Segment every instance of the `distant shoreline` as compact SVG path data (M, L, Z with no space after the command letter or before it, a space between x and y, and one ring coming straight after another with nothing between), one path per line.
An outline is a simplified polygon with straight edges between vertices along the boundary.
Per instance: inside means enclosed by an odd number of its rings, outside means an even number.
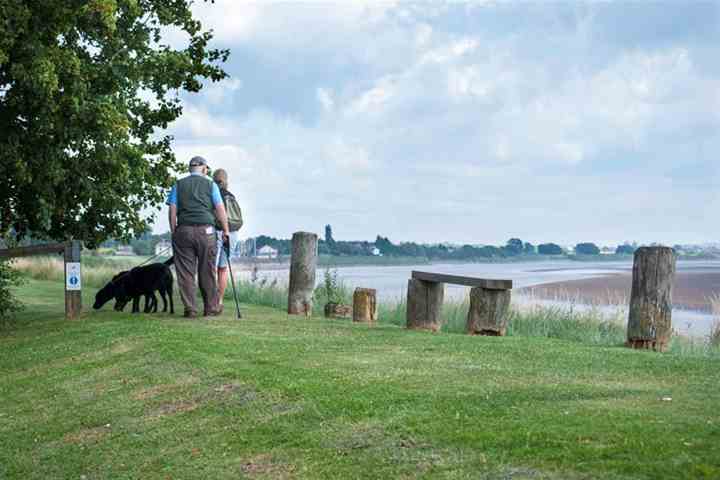
M318 262L318 267L323 268L373 266L399 266L422 265L461 264L497 264L538 263L562 261L577 262L577 264L607 262L626 262L632 265L633 255L608 255L586 256L562 255L553 256L547 255L526 255L514 257L510 257L464 260L448 259L432 260L422 257L407 257L373 256L362 257L346 256L331 256L321 255ZM245 257L234 260L233 264L239 265L241 269L252 269L255 264L259 270L279 270L289 268L290 260L286 255L278 259L256 259ZM682 261L720 261L720 258L692 257L678 257Z

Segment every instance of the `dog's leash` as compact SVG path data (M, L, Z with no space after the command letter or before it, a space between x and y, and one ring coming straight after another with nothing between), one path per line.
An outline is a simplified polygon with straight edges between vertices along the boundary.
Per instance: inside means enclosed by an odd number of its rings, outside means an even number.
M156 258L163 256L169 251L171 251L173 247L171 246L165 249L159 253L156 254L145 260L145 261L126 272L115 279L110 281L110 283L114 283L125 277L126 275L130 274L133 269L141 267L145 265Z

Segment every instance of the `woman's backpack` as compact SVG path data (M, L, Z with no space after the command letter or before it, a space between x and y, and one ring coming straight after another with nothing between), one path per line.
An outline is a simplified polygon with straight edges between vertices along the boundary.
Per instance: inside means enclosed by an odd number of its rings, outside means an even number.
M242 211L234 195L228 191L223 189L221 192L225 206L228 220L228 224L230 232L239 230L243 225Z

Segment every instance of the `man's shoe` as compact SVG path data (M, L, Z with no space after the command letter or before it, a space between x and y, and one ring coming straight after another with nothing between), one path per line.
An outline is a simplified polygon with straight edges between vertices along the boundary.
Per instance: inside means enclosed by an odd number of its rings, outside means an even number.
M183 315L183 317L188 318L196 318L197 316L196 312L188 310L186 310Z

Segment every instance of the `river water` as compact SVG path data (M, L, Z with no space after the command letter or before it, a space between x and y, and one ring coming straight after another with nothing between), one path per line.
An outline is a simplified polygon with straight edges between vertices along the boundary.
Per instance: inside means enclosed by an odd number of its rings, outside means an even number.
M373 288L377 290L379 299L385 301L398 301L404 297L412 270L417 270L493 279L512 279L514 290L546 284L591 278L601 278L620 273L630 274L632 267L632 261L575 262L567 260L553 261L506 263L477 263L461 264L457 263L407 266L361 266L337 268L339 279L351 288L360 287ZM673 314L673 327L680 332L700 336L709 334L714 317L707 313L675 308ZM677 272L720 272L720 262L706 261L680 261L677 265ZM520 305L535 304L562 305L567 303L560 300L542 300L515 293L512 300ZM287 283L289 275L288 269L280 270L259 270L258 277L270 280L276 279L282 283ZM466 287L446 284L445 299L463 300L470 290ZM622 309L626 310L626 305L594 306L613 314ZM250 271L241 271L236 275L244 279L250 279ZM324 269L318 269L317 284L322 283ZM590 308L579 305L574 304L574 308Z

